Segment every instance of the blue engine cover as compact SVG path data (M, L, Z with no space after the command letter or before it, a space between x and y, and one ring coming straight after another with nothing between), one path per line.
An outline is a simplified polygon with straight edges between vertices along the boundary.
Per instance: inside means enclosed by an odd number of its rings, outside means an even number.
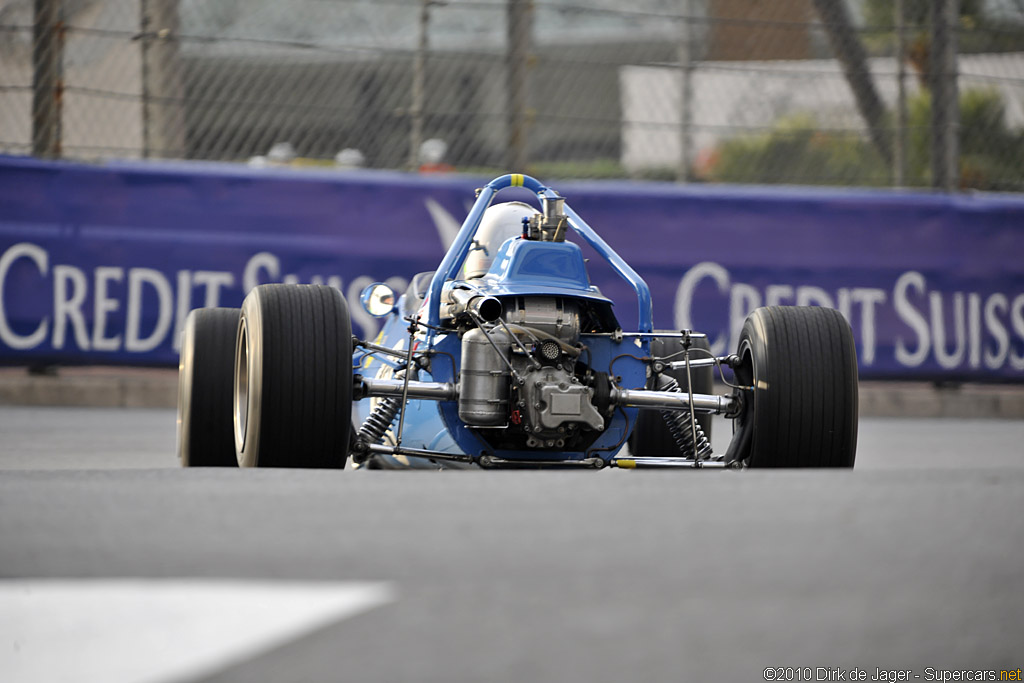
M611 303L609 299L601 295L597 287L591 285L582 253L578 245L570 242L542 242L526 240L518 237L504 241L488 273L482 278L471 281L481 292L493 296L522 295L541 296L564 296L590 299Z

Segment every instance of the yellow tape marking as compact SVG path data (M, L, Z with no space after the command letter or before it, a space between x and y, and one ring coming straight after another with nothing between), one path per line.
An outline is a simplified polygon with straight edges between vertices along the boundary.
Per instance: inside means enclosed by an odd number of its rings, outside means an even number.
M635 460L625 459L617 459L616 463L619 468L632 469L636 469L636 464Z
M512 187L522 187L524 183L524 178L523 174L512 174Z

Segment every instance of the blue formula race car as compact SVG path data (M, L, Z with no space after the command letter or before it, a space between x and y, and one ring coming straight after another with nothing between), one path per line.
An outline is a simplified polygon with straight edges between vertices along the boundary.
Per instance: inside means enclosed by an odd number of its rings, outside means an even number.
M369 286L361 299L369 314L386 318L376 340L353 338L346 301L335 288L313 285L261 284L247 295L241 309L209 308L192 311L185 325L180 365L177 451L184 466L367 468L416 467L552 468L852 467L855 459L858 415L857 362L851 327L836 310L813 307L758 308L746 319L735 354L714 357L699 331L654 331L651 295L646 284L557 193L529 177L512 173L495 179L482 188L461 229L436 271L415 275L407 291L399 293L382 283ZM581 247L567 239L571 233L588 245L636 292L638 319L636 331L623 331L610 301L590 281ZM713 413L732 419L734 432L725 453L713 453L708 434ZM521 202L491 203L496 194L507 187L524 187L538 197L540 210ZM711 374L717 368L727 390L714 394Z

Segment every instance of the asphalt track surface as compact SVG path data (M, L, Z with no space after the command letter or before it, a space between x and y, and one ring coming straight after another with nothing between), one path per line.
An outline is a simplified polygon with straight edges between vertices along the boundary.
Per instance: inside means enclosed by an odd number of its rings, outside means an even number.
M767 667L852 668L912 671L910 680L928 680L926 671L1018 669L1024 660L1024 421L863 419L857 467L853 472L649 472L352 472L185 470L175 468L173 411L1 408L0 421L0 579L76 578L245 579L290 582L386 581L395 599L351 618L338 620L193 681L760 681Z

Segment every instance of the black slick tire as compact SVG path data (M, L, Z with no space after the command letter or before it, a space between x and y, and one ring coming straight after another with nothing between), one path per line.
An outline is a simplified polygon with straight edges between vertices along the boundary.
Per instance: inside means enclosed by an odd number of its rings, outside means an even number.
M630 453L635 456L659 456L692 457L692 452L682 452L673 437L660 412L655 409L640 409L636 424L629 438ZM656 359L671 356L671 360L683 360L683 340L676 338L657 338L651 341L650 355ZM713 368L690 369L693 380L693 392L700 394L713 394ZM690 357L692 360L710 357L710 347L707 339L693 339ZM688 382L685 368L677 370L668 370L663 373L674 378L683 392L687 392ZM697 421L707 438L711 438L712 415L705 413L697 413ZM654 389L653 378L648 380L646 389Z
M241 311L236 308L203 308L191 311L186 319L183 330L179 364L177 435L177 451L182 467L237 467L232 422L232 400L235 340Z
M735 369L738 383L752 388L745 397L746 403L739 432L748 427L751 431L746 454L738 454L751 467L830 468L854 467L856 454L858 419L857 359L853 336L849 324L838 311L829 308L780 306L759 308L748 316L741 333L738 351L740 365Z
M338 290L327 286L274 284L255 287L244 300L238 327L233 396L234 440L238 464L247 467L343 468L347 457L351 425L352 381L351 325L346 301Z

